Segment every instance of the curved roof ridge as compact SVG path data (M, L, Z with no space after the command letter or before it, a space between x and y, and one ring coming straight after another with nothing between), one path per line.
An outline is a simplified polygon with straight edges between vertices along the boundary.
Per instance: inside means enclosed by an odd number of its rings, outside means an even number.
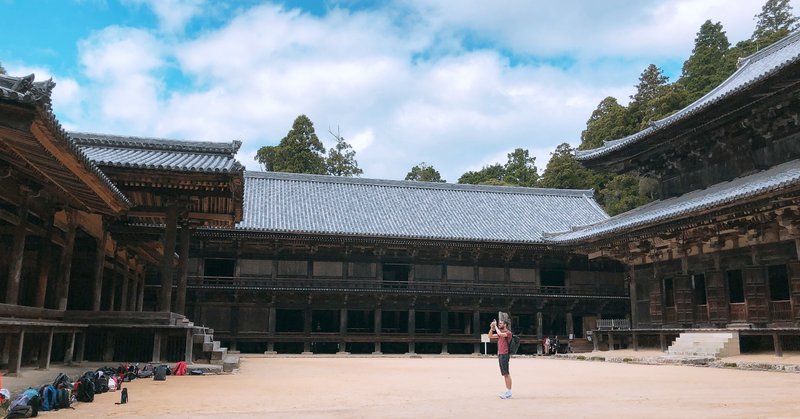
M211 153L234 154L238 151L242 143L238 140L226 142L188 141L184 140L149 137L127 136L111 134L80 132L71 132L67 133L75 143L81 146L86 146L126 148L192 152L202 152Z
M710 91L690 104L668 116L655 121L651 121L648 127L633 134L618 139L604 140L603 145L594 149L574 151L576 160L588 160L606 155L613 151L620 149L672 124L696 113L721 100L726 98L763 79L800 59L800 45L794 54L775 63L768 63L767 67L743 80L738 80L753 67L779 51L791 45L800 43L800 29L755 53L745 58L731 75Z
M245 171L245 178L250 177L266 179L277 179L299 181L365 185L419 189L433 189L463 191L497 193L545 195L576 197L586 197L593 202L594 189L566 189L487 185L459 184L432 182L397 180L366 178L346 177L327 175L305 174L296 173L259 171ZM605 213L600 210L606 217Z

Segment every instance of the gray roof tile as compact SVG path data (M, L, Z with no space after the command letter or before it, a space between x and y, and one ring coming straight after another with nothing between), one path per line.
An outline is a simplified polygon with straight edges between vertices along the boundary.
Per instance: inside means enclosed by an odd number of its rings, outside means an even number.
M537 243L542 241L542 232L566 230L571 226L595 223L608 218L592 197L592 191L467 185L404 181L397 181L267 172L245 172L244 217L236 229L255 231L430 239Z
M800 61L800 31L796 31L785 38L758 52L741 60L738 69L727 79L708 93L683 109L669 116L657 121L652 122L650 127L624 138L604 142L603 146L593 149L576 151L575 159L580 160L589 160L601 157L632 144L639 142L655 133L695 114L722 100L732 96L746 88L762 81L790 65Z
M800 159L788 162L758 173L714 185L706 189L693 191L675 198L654 202L613 217L593 225L567 232L555 230L544 235L548 241L556 243L570 243L589 240L652 225L693 215L706 210L728 206L790 186L800 185Z
M101 166L139 168L157 170L189 172L241 172L243 167L235 158L235 154L241 145L239 141L220 143L120 136L103 134L79 133L70 132L71 137L94 163Z

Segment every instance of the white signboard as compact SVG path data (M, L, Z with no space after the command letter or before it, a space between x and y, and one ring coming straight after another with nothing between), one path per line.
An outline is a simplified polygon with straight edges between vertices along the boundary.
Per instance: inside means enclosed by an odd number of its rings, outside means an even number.
M490 341L489 334L481 334L481 342L484 343L489 343Z

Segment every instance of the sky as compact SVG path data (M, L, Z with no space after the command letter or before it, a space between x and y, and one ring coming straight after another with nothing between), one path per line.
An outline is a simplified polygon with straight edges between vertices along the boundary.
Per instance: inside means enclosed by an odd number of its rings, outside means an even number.
M366 178L403 179L414 165L424 162L436 168L448 182L455 182L464 172L507 161L507 154L517 148L529 149L541 174L553 149L564 141L577 146L589 115L607 95L627 103L642 70L653 62L675 81L692 49L696 33L705 20L720 21L732 44L751 36L763 0L477 0L319 1L115 0L1 0L0 61L10 75L20 76L35 73L37 80L54 78L53 109L64 128L75 131L202 141L243 141L238 157L248 170L261 170L254 157L258 147L279 144L298 115L305 114L314 122L317 134L329 150L334 144L337 130L352 146ZM800 0L791 0L796 14L800 9Z

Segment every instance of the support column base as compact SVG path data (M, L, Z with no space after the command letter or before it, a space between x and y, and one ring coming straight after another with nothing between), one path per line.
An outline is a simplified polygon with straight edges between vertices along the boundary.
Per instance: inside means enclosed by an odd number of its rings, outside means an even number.
M314 352L306 351L304 351L300 354L303 355L314 355Z
M277 352L275 351L265 351L264 354L267 355L277 355Z
M383 353L384 352L376 351L371 353L373 354L371 355L382 355Z

